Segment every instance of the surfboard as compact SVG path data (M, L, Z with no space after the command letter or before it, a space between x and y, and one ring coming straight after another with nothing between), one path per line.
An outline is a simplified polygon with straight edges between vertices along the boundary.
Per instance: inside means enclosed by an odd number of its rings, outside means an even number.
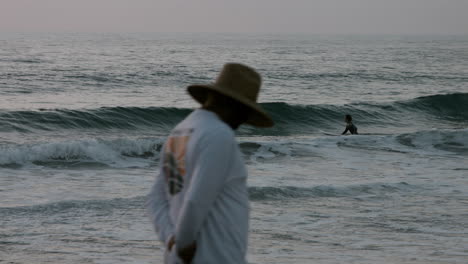
M340 134L335 134L326 132L321 130L322 134L328 136L340 136Z

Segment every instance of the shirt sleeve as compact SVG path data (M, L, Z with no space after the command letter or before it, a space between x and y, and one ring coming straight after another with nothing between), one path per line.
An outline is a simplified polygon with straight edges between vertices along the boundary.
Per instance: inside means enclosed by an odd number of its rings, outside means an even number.
M175 229L175 235L177 248L181 249L186 247L196 240L196 236L214 203L224 186L228 175L227 175L233 156L234 148L236 144L233 133L226 133L226 131L218 131L218 133L210 133L198 146L195 160L194 160L191 180Z
M162 168L164 155L162 150L161 159L161 167L159 175L157 176L154 184L147 198L146 206L147 208L148 214L155 230L158 235L160 240L166 245L171 236L174 234L174 227L169 215L169 205L167 197L167 192L166 183ZM164 150L164 147L161 149Z

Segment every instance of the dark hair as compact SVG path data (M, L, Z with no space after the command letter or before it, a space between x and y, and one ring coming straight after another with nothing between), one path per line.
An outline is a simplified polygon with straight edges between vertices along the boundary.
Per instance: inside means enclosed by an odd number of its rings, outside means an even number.
M345 116L346 121L347 120L352 121L352 116L348 114Z

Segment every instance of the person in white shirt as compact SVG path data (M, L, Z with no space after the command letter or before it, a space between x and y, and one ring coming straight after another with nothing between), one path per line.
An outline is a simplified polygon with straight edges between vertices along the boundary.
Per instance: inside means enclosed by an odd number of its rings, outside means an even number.
M271 127L274 123L267 113L256 103L261 84L261 77L254 69L241 64L229 63L224 66L215 83L211 84L192 85L187 88L190 95L203 106L199 109L195 110L172 130L161 151L161 164L160 171L148 197L147 206L151 221L160 239L166 246L165 263L172 264L180 263L207 264L241 264L246 263L249 214L249 205L247 183L247 172L234 132L240 125L245 123L259 127Z

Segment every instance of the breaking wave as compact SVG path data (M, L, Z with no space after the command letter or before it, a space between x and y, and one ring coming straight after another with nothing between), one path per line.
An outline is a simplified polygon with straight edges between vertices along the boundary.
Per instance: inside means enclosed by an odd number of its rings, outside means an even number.
M7 167L16 167L30 164L35 165L57 167L109 166L114 167L146 167L151 165L157 157L162 145L161 139L155 138L144 138L142 139L119 139L111 140L91 139L61 142L53 142L0 147L0 166Z
M468 155L468 129L458 130L432 130L392 135L366 135L349 137L343 136L331 136L311 137L299 139L295 138L286 138L274 141L263 140L242 140L239 144L246 161L250 163L267 162L276 162L280 159L285 158L321 155L322 151L334 151L333 148L370 149L376 151L405 153L410 152L443 155L447 154ZM50 167L85 167L89 166L122 167L145 167L156 166L164 139L164 137L152 137L150 138L122 138L105 140L101 139L86 139L69 141L47 142L27 144L6 145L0 146L0 167L9 167L14 168L29 165L34 165Z
M457 93L455 94L444 94L420 97L411 100L388 103L358 103L343 105L293 105L285 103L275 102L261 104L277 123L275 127L268 129L260 129L244 126L240 128L240 134L249 135L253 134L277 136L299 134L310 134L325 129L342 127L344 113L351 113L358 120L360 125L390 125L403 126L419 122L424 125L430 118L444 122L451 122L468 124L468 93ZM25 133L32 133L38 130L45 131L76 129L91 129L98 130L121 129L133 130L138 129L151 129L157 135L166 135L172 127L190 113L191 109L156 107L143 108L139 107L104 107L99 109L79 110L56 109L50 110L45 109L38 111L0 111L0 132L6 132L17 131Z

